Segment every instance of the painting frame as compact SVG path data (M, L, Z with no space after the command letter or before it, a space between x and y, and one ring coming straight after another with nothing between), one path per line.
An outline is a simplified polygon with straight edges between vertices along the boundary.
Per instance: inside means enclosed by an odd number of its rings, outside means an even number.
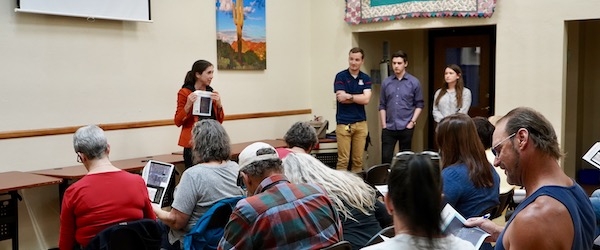
M267 63L266 21L266 0L216 0L217 52L217 68L220 70L266 70Z

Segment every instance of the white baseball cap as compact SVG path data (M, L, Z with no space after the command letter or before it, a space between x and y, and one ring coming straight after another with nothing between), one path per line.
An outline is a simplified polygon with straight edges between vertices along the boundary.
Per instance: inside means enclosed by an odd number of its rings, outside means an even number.
M277 152L274 147L266 143L262 142L255 142L246 147L239 155L238 157L240 169L241 169L252 163L259 161L271 159L279 159ZM268 148L273 150L273 153L269 154L264 154L258 155L258 150Z

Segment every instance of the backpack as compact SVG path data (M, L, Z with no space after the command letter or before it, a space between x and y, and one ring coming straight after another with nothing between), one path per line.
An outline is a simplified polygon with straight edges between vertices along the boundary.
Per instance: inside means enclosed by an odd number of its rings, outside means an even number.
M224 234L224 229L229 220L229 218L238 201L244 198L244 196L238 196L220 200L211 207L196 223L189 233L186 234L183 239L183 245L186 250L192 250L217 249L219 242Z

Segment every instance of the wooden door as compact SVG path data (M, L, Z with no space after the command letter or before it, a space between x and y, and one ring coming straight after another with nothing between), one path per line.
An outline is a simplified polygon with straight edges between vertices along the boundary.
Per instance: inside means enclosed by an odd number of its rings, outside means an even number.
M466 87L470 89L472 94L472 102L468 113L472 117L479 116L488 117L492 115L494 111L494 101L495 39L495 26L481 27L457 28L441 30L434 30L430 32L430 61L429 74L431 80L429 86L431 96L429 98L430 107L433 107L434 100L433 96L436 90L442 87L444 83L444 77L443 72L448 64L456 64L460 66L463 72L463 79ZM434 135L436 126L430 111L429 114L429 136L429 148L436 148Z

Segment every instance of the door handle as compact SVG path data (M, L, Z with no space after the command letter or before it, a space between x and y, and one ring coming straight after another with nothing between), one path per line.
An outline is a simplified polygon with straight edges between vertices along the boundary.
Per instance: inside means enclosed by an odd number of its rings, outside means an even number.
M490 110L490 106L486 106L488 107L481 108L482 110L489 111Z

